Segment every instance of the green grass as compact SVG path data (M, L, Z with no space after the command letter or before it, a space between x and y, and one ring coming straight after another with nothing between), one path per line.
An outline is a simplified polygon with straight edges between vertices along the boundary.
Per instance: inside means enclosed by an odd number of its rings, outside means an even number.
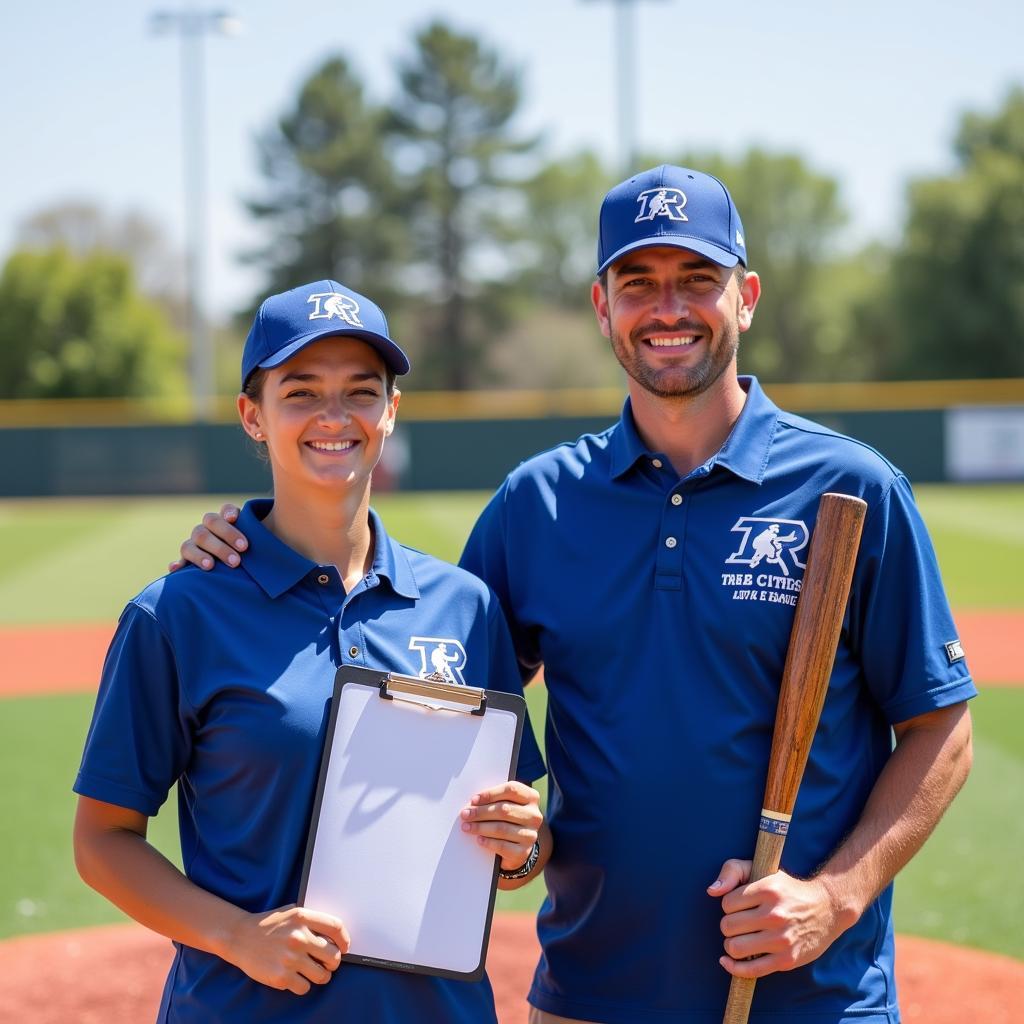
M974 727L974 765L967 783L923 849L899 876L896 886L896 926L899 931L987 949L1024 959L1024 935L1019 918L1024 902L1024 878L1014 864L1019 864L1024 843L1024 819L1019 812L1024 786L1024 688L984 690L971 704Z
M1013 810L1024 790L1024 690L986 690L975 703L975 768L966 788L923 851L902 874L897 887L897 926L901 931L947 939L1024 958L1024 937L1015 914L1024 903L1024 882L1013 868L1024 845L1024 822ZM220 497L0 502L0 624L114 621L127 598L163 571L182 539L204 510L219 507ZM0 704L0 816L8 842L0 884L0 936L95 924L119 919L119 913L80 883L72 865L70 833L75 798L70 792L91 710L92 697L77 695L11 700ZM1024 486L915 488L933 536L952 603L959 608L1024 607ZM454 561L487 494L381 495L375 502L394 537ZM161 850L175 857L176 823L172 799L153 823L151 835ZM541 882L499 897L498 908L534 911L544 895ZM542 733L545 691L534 687L527 691L534 725Z
M498 891L496 905L496 909L504 911L519 911L535 913L540 906L546 892L542 878L537 878L521 888L513 891ZM529 713L536 737L543 753L544 743L544 725L546 710L546 692L542 685L527 686L525 691ZM546 806L547 792L547 777L534 783L541 795L541 807Z
M92 694L77 694L5 700L0 725L0 777L8 781L0 792L0 818L13 842L8 842L0 884L0 938L125 920L119 911L79 880L73 862L71 833L76 797L71 791L93 705ZM175 798L173 794L150 825L149 839L180 867ZM543 899L543 883L535 882L517 891L498 894L498 909L534 911ZM539 735L542 731L545 700L543 687L531 687L527 698ZM537 784L546 798L545 780Z
M1024 791L1024 754L1019 739L1024 732L1024 689L986 690L972 705L975 725L975 766L967 785L923 850L898 879L896 919L899 931L952 941L1024 958L1024 936L1019 925L1019 908L1024 905L1024 877L1013 868L1024 845L1024 820L1011 809ZM73 867L70 834L75 799L70 790L93 703L89 695L70 695L6 701L0 726L0 776L9 782L0 792L0 816L10 837L0 889L0 937L122 920L120 913L79 881ZM173 797L151 824L151 840L170 857L178 862L175 813ZM522 889L498 895L498 909L535 912L544 896L543 882L537 881ZM531 715L539 735L542 731L545 699L543 687L527 689Z
M115 621L127 600L153 579L163 574L184 539L205 511L218 509L224 499L218 495L182 498L0 502L0 625ZM374 501L391 534L401 541L451 561L457 560L469 530L488 496L483 493L382 495Z
M0 624L114 621L127 599L164 571L186 535L205 510L218 508L222 498L215 496L181 498L0 502ZM934 538L945 582L954 608L1024 607L1024 485L981 487L918 487L920 506ZM379 495L374 501L394 537L447 560L456 560L476 516L489 496L483 492Z
M943 576L953 607L963 609L1024 608L1024 486L1014 485L957 487L929 485L915 488L918 502L935 544Z
M0 937L123 920L121 913L79 880L73 864L71 833L76 798L71 791L93 706L92 694L75 694L3 701L0 725L0 778L5 779L0 795L0 818L4 823L5 843L4 870L0 882ZM150 825L150 839L167 854L175 855L178 840L174 799L169 801Z

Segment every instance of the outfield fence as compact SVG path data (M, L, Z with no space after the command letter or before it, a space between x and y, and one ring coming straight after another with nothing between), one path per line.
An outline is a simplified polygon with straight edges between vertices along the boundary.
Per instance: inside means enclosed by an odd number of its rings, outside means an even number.
M256 493L269 488L267 464L238 426L232 398L220 398L212 422L194 422L187 401L116 400L0 401L0 497L18 497L227 492ZM779 405L871 444L918 482L1024 480L1024 378L995 380L769 385L765 389ZM377 487L410 490L488 489L497 485L508 470L529 455L586 432L601 430L616 419L624 397L619 389L543 391L420 392L403 396L398 427L377 475Z

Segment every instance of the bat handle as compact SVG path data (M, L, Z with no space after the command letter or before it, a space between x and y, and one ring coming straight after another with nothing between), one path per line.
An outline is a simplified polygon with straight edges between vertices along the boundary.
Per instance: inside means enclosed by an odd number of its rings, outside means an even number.
M761 827L758 834L750 878L750 882L756 881L778 870L788 829L789 815L762 811ZM732 976L728 997L723 1017L723 1024L747 1024L756 983L756 979Z
M733 976L731 980L727 1002L723 1017L723 1024L747 1024L756 983L756 979L742 978Z

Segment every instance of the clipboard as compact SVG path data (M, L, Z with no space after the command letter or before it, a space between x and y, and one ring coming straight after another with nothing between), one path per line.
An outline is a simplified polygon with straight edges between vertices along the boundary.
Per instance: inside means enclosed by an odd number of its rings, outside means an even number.
M460 812L473 794L514 777L526 711L525 699L518 695L344 665L336 673L328 727L305 855L298 903L341 917L349 931L352 945L342 961L476 982L483 976L497 883L498 857L478 846L474 835L461 832Z

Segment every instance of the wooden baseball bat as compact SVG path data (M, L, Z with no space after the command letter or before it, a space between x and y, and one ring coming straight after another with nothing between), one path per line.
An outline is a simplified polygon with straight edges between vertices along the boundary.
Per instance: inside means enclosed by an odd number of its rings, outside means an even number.
M822 496L811 541L801 591L797 601L779 697L768 768L766 786L750 881L756 881L778 870L796 798L827 691L853 575L867 504L855 496L827 492ZM722 1024L747 1024L756 979L732 977Z

